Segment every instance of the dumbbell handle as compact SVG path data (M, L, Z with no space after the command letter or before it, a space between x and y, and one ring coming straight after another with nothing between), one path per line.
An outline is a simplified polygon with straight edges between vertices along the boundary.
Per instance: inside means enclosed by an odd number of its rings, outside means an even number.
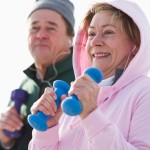
M14 100L14 107L17 111L19 115L20 113L20 111L22 104L26 102L28 98L28 94L25 90L21 89L16 89L12 91L11 94L11 98L13 102Z
M79 115L82 111L82 105L78 99L76 95L73 94L72 96L65 99L61 104L61 109L62 107L63 112L70 116L74 116ZM84 74L86 74L90 76L96 83L100 83L103 77L103 75L101 71L99 69L95 68L90 68L86 70L85 70Z
M16 89L12 91L11 94L11 100L14 101L14 107L18 113L19 115L20 113L20 111L22 104L26 102L28 98L28 94L25 90L21 89ZM9 137L13 138L17 138L21 136L22 134L22 130L11 132L7 130L3 130L4 134L8 136Z
M18 113L19 114L20 114L20 110L22 105L22 103L18 101L14 103L14 107Z
M50 119L51 116L50 115L46 115L42 112L38 111L40 112L37 112L37 114L30 114L28 117L28 121L31 127L32 127L37 130L42 131L46 131L48 128L46 121L49 119ZM56 93L57 97L57 99L55 101L58 108L60 104L61 95L62 96L64 94L68 95L67 94L70 88L70 86L65 82L60 80L56 80L53 85L55 93Z

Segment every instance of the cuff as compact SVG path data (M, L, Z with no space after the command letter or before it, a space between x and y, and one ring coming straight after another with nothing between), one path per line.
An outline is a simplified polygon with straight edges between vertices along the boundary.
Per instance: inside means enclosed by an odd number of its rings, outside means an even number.
M49 130L43 131L45 132L35 130L34 128L33 131L33 136L32 141L33 139L34 143L38 143L40 145L52 145L56 143L57 141L58 143L59 138L58 131L59 125L57 125L53 127L48 129ZM49 140L44 140L47 139Z

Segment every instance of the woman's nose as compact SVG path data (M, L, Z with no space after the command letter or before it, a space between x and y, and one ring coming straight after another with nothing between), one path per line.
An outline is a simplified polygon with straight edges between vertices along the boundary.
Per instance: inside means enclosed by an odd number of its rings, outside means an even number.
M104 43L104 39L101 34L96 34L91 41L91 46L102 46Z

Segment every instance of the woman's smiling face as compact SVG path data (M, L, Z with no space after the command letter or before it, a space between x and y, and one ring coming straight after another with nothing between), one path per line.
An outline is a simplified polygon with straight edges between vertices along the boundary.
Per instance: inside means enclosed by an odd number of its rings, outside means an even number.
M88 54L89 61L93 67L96 67L100 69L103 73L105 78L111 77L115 74L115 70L118 68L124 68L127 62L127 65L131 60L133 57L131 53L132 50L135 45L134 43L128 36L122 28L121 23L118 19L114 18L112 20L112 14L106 11L101 11L97 13L96 13L92 19L90 25L88 29L88 39L86 45L86 50ZM129 61L128 59L129 56Z

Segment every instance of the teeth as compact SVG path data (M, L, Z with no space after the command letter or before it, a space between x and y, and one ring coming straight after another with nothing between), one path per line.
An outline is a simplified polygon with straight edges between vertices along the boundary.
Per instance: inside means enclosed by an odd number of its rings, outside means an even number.
M101 54L94 54L95 57L104 57L109 55L109 53L105 53Z

